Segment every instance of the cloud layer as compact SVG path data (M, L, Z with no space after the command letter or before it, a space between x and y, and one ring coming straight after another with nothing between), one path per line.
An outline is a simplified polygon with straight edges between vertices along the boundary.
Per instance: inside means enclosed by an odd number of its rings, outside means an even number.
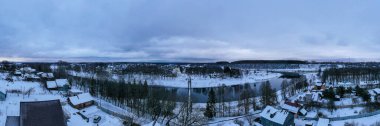
M363 1L292 1L264 1L244 0L240 1L218 0L201 1L187 0L162 0L158 1L138 0L78 0L70 1L48 0L0 0L0 59L8 59L22 61L45 61L61 59L67 60L132 61L205 61L251 59L311 59L346 58L380 58L380 8L376 5L380 4L376 1L367 2Z

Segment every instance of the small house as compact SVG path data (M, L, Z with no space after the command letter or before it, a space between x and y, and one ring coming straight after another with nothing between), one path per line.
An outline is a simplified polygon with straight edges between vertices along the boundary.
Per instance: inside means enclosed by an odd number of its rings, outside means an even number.
M40 73L41 78L48 80L54 80L54 74L52 73Z
M69 97L68 100L69 104L75 108L78 109L82 109L86 107L90 106L94 104L94 100L92 96L88 93L82 93L84 94L80 94L76 96Z
M27 74L23 74L25 75L23 76L25 81L39 81L40 80L40 76L39 78L38 76L34 74L30 74L26 73Z
M299 104L295 102L285 101L284 103L280 105L282 109L284 109L288 111L293 114L294 114L295 118L297 118L299 111L300 113L299 109L300 110L302 106Z
M21 102L20 105L20 116L8 116L6 120L5 126L67 126L67 122L63 112L62 107L59 100L50 100L52 101L47 101L27 102Z
M21 71L17 71L19 70L15 71L16 72L12 75L17 76L22 76L22 75Z
M46 85L48 89L53 90L59 90L64 91L62 90L66 91L70 88L69 84L67 80L68 79L56 79L58 80L50 81L46 81Z
M294 118L293 114L292 114L286 110L279 110L271 106L267 106L260 114L260 116L261 124L265 126L293 126L294 124Z
M34 69L30 67L24 67L19 70L23 73L32 73L36 72L36 69Z
M313 92L305 94L305 102L308 103L315 102L319 102L322 98L321 99L322 92L314 92L313 90Z
M299 113L304 116L308 115L307 114L307 110L304 108L303 108L299 110Z

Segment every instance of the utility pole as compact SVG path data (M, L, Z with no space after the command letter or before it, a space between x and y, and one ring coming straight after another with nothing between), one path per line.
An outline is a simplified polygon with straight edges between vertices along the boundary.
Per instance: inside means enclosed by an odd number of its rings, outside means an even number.
M186 112L187 112L186 114L185 125L189 125L187 124L191 118L192 107L191 96L191 87L192 89L191 82L192 80L190 76L189 76L187 80L188 82L188 103Z

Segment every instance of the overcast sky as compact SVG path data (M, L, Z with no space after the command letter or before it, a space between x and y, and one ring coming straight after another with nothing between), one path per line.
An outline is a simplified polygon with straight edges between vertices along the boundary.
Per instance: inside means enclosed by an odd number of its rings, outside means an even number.
M46 61L62 59L72 61L78 60L123 61L209 61L226 60L230 61L242 59L322 59L345 58L380 58L380 1L338 0L287 0L275 1L265 0L261 1L249 0L124 0L0 0L0 60L31 61Z

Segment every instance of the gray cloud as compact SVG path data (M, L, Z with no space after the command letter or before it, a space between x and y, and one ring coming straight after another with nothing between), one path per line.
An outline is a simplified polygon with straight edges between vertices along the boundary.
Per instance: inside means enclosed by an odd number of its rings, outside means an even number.
M378 34L380 30L380 20L378 4L361 1L306 1L255 1L249 0L235 1L221 0L199 1L188 0L178 1L169 0L155 1L141 0L137 1L129 0L86 0L66 1L44 0L0 0L0 59L43 61L60 59L75 60L100 60L105 59L113 61L180 61L197 60L204 61L250 59L282 59L293 58L304 59L327 58L379 58L379 49Z

